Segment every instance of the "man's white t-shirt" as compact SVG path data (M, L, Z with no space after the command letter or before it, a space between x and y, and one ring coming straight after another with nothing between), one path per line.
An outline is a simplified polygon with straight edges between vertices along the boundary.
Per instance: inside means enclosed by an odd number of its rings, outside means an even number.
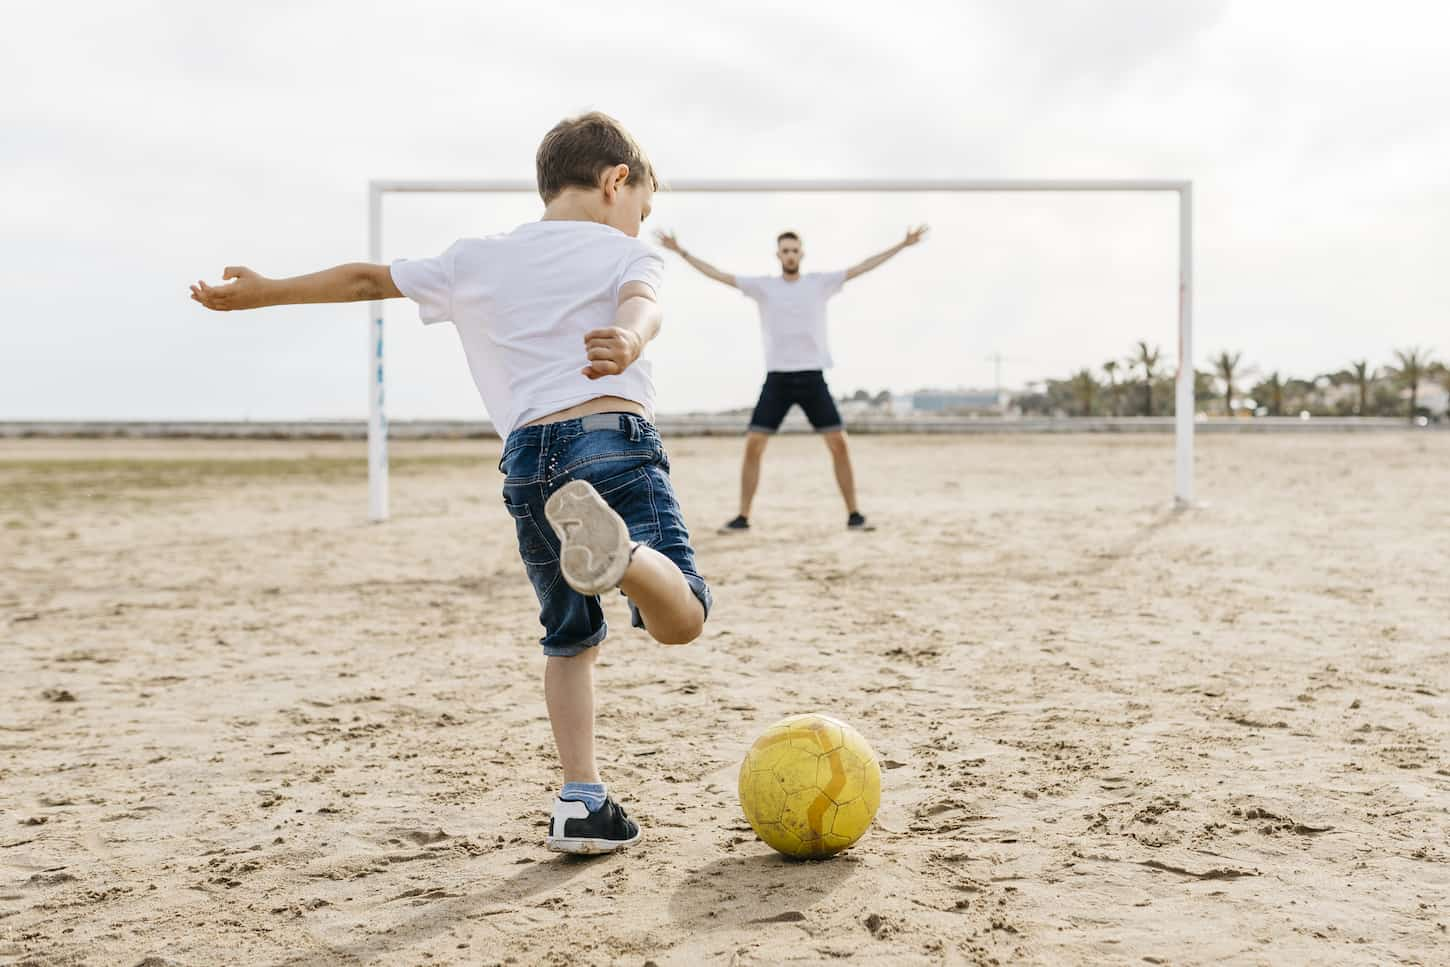
M833 364L829 348L826 308L827 299L841 291L847 273L843 271L801 274L792 282L781 276L736 276L738 289L758 304L767 371L780 372L829 369Z
M453 321L476 385L495 428L504 436L530 421L601 396L614 396L640 403L653 420L654 394L650 362L640 359L622 373L591 380L581 372L588 363L583 335L614 323L620 289L628 282L643 282L657 292L665 269L662 258L647 244L607 225L587 221L552 220L527 223L506 234L457 241L438 257L392 262L391 275L400 292L416 303L423 323Z

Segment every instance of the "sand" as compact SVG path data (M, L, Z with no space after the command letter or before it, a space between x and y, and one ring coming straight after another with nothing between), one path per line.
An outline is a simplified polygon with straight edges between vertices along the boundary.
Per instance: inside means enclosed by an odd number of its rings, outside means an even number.
M720 536L713 528L732 515L739 440L672 440L675 478L718 609L699 643L668 649L629 629L622 601L606 605L614 631L601 658L599 734L606 779L647 831L640 849L586 861L541 848L556 773L541 692L536 611L498 495L496 442L398 444L392 522L369 526L358 444L8 441L0 449L0 964L971 964L1450 963L1450 433L1208 438L1200 442L1201 508L1172 512L1168 437L857 438L855 451L873 534L846 534L823 447L807 436L773 442L752 535ZM883 762L883 803L875 826L853 850L823 863L785 862L753 837L735 805L736 768L753 736L780 716L825 709L857 725Z

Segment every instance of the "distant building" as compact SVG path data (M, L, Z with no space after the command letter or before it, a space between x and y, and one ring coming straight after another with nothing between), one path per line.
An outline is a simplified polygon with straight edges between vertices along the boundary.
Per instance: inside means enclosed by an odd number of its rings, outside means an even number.
M948 413L997 412L1001 404L998 392L994 390L964 388L951 390L923 389L896 398L896 412Z

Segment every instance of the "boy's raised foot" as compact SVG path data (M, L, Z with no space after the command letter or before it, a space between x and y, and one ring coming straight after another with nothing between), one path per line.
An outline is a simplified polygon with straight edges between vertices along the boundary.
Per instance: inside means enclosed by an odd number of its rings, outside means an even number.
M618 587L628 568L633 547L627 525L587 481L573 480L551 495L545 505L545 515L560 540L560 570L566 582L576 591L585 595L597 595Z
M611 797L607 797L599 809L591 812L583 801L556 799L546 842L547 848L554 851L581 854L597 854L618 851L634 844L641 838L639 827Z

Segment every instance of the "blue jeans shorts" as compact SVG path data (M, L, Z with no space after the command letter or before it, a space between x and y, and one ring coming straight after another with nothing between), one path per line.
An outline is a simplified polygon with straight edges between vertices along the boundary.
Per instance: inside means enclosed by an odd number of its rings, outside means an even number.
M649 421L628 413L604 413L544 425L521 427L508 435L498 469L505 474L503 501L515 524L520 555L539 602L544 655L562 657L574 656L603 641L608 631L598 596L581 596L563 581L559 565L559 540L544 515L544 503L558 488L575 479L588 481L627 524L631 539L648 545L672 560L679 568L709 617L711 593L696 568L694 553L669 477L669 462L657 430ZM639 612L631 603L632 625L644 628Z

